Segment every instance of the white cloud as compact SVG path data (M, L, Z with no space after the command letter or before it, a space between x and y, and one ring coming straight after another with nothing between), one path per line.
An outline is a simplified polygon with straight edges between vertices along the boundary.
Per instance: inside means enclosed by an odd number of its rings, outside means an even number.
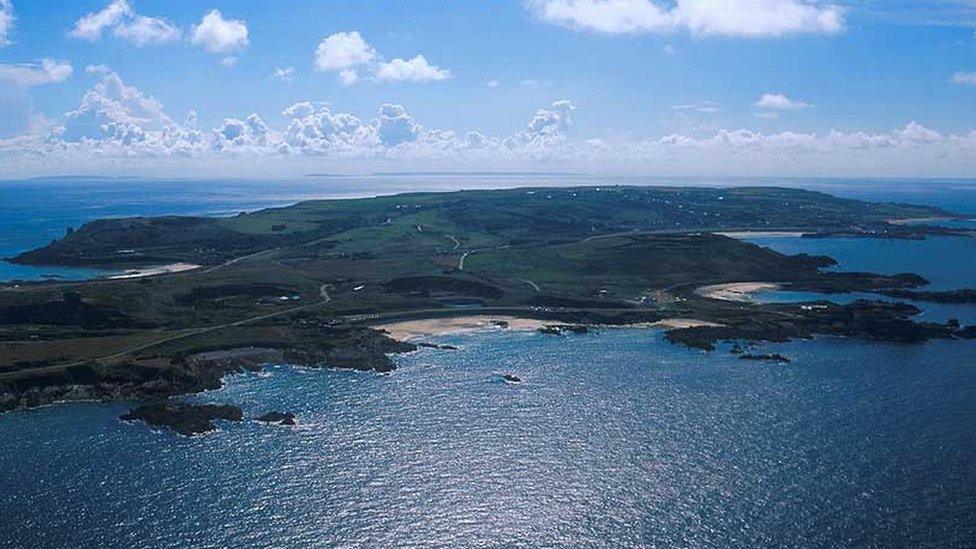
M385 62L375 49L356 30L332 34L323 39L317 46L314 57L316 71L337 73L340 83L347 86L354 84L360 80L360 69L371 75L375 82L388 82L403 81L424 82L444 80L452 76L450 71L430 64L424 56L420 55L408 60L397 58Z
M223 174L302 173L329 166L373 166L452 169L572 169L672 175L965 175L976 171L976 131L944 134L915 121L884 133L837 129L824 133L791 132L768 133L746 128L669 135L651 138L615 137L572 139L569 134L576 105L568 100L556 101L533 112L523 129L501 136L424 127L402 104L384 104L374 116L363 118L310 101L297 103L283 110L284 125L270 125L258 115L230 116L209 129L198 129L196 112L190 112L183 122L176 122L154 97L124 82L117 74L110 72L102 76L84 96L77 108L52 121L32 125L26 134L0 140L0 158L7 173L40 175L57 170L124 170L131 173L211 173L221 169ZM472 121L461 118L458 127L471 127Z
M69 62L44 59L38 64L0 64L0 81L6 82L15 86L24 88L65 81L73 73L73 68Z
M225 53L245 49L249 43L247 26L243 20L224 19L220 11L213 9L202 17L201 22L191 28L191 43L202 47L207 51L213 53Z
M542 20L575 29L608 34L664 33L685 30L697 36L772 37L797 34L833 34L844 30L843 9L833 5L823 5L802 0L681 0L671 3L648 0L530 0L529 5Z
M9 37L12 32L14 27L15 17L11 0L0 0L0 47L10 44L10 39Z
M284 67L276 67L273 73L274 77L285 82L291 82L294 80L295 72L295 68L291 66Z
M500 82L497 80L491 80L487 82L486 81L486 86L490 88L495 88L499 86Z
M220 63L222 66L230 68L236 66L238 59L236 56L226 56L220 59Z
M714 114L719 112L723 109L714 102L708 101L699 101L697 102L673 105L673 110L681 112L695 112L703 114Z
M959 71L954 74L951 80L953 84L968 85L972 85L976 86L976 72L967 72Z
M354 69L346 69L339 71L338 76L339 80L344 86L348 86L354 84L359 81L359 76L358 72Z
M452 74L449 70L430 65L423 55L418 55L412 59L406 60L397 58L379 65L375 72L375 76L378 81L405 81L420 82L439 81L451 78Z
M318 71L340 71L368 63L376 57L376 52L362 37L357 31L334 33L321 41L317 47L315 54L315 66Z
M79 119L85 116L95 116L102 123L137 125L147 129L156 129L174 124L159 101L153 97L124 82L117 73L108 72L83 96L78 108L66 114L67 119Z
M94 42L100 39L104 31L111 28L116 37L127 41L139 47L150 45L158 45L176 41L181 37L181 31L175 26L164 19L140 15L135 12L128 0L113 0L100 11L88 13L77 21L69 33L70 37L77 38Z
M156 45L179 40L181 33L179 29L163 19L139 15L127 22L122 23L115 27L114 32L115 36L128 41L139 47L147 45Z
M111 68L104 64L100 64L94 65L87 65L85 68L85 72L88 74L107 74L112 72Z
M92 41L100 39L104 30L115 25L125 17L130 16L134 13L128 0L114 0L100 11L88 13L77 21L68 35L72 37Z
M534 3L540 18L546 21L577 29L609 34L621 34L666 31L672 29L673 23L669 13L649 0L545 0Z
M844 29L843 13L839 7L830 5L822 6L797 0L680 0L673 14L681 25L687 28L695 35L706 36L771 37L799 34L836 34Z
M791 99L783 94L777 93L765 93L754 104L755 107L767 110L799 110L812 106L805 102Z
M414 141L417 139L421 128L407 112L403 106L394 104L384 104L380 109L377 130L380 143L389 147L394 147L403 143Z

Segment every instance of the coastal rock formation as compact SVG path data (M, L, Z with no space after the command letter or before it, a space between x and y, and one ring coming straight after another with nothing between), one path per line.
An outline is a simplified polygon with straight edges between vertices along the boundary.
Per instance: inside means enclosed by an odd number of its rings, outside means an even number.
M509 383L519 383L522 381L521 378L513 374L505 373L507 374L502 374L501 376L503 380Z
M142 421L151 427L163 427L168 428L181 435L188 436L209 432L215 430L214 420L239 421L243 420L243 414L240 408L230 405L197 405L173 402L167 400L142 405L121 416L122 421Z
M550 335L560 335L565 332L570 332L576 334L584 334L589 333L589 329L586 325L576 324L556 324L552 325L546 325L537 329L539 333Z
M421 342L416 344L419 347L429 348L443 350L455 350L459 349L456 346L447 344L437 344L426 342Z
M36 372L0 380L0 412L36 407L61 401L149 401L220 388L223 377L228 374L259 370L270 364L289 364L310 367L350 368L365 371L388 372L396 368L388 353L408 352L417 349L413 344L393 340L374 330L358 328L341 328L318 341L294 341L291 345L278 348L255 346L237 346L200 352L188 355L134 357L109 364L89 361L50 371Z
M969 288L950 291L921 291L901 289L893 289L880 292L889 297L908 299L916 301L922 301L947 304L972 304L976 303L976 290Z
M808 338L818 335L854 337L865 340L898 343L918 343L933 339L949 339L963 336L963 330L948 324L912 321L911 317L919 313L919 309L909 304L878 301L859 300L845 305L819 301L814 308L807 304L785 304L753 306L743 316L726 318L724 326L699 326L668 331L666 337L670 342L709 351L714 350L718 341L763 342L783 342L798 338Z
M294 413L273 411L264 414L258 417L257 420L264 423L273 423L281 425L292 426L296 424Z
M772 354L742 354L738 357L743 360L760 361L767 361L783 363L789 363L792 361L787 357L777 353Z

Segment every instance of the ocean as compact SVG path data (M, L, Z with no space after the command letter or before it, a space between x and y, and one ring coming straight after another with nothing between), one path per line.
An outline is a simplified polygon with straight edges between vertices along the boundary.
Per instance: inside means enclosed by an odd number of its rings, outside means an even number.
M876 344L829 337L760 347L792 358L789 364L742 361L724 349L707 353L670 345L656 329L603 329L591 334L556 337L498 330L431 339L460 347L457 351L426 349L396 358L399 368L389 375L275 366L265 371L228 377L223 388L190 399L240 404L249 417L271 410L294 411L300 423L294 429L251 422L222 424L219 433L186 439L117 420L129 404L69 403L0 416L0 547L194 547L419 546L824 547L972 547L976 538L976 341L934 341L919 345ZM57 225L107 215L234 212L337 190L242 183L148 187L113 181L100 199L77 187L76 198L44 198L44 190L0 190L35 197L16 210L24 221L3 226L4 249L21 250L43 243ZM915 241L769 238L759 243L784 251L833 254L845 269L919 272L941 288L976 287L976 254L969 238L944 238ZM976 212L976 187L962 182L901 182L885 193L874 181L839 193L947 206L964 213ZM378 193L361 183L341 189L350 195ZM521 384L503 383L501 373L518 374ZM957 316L974 320L973 307L960 307ZM71 182L44 183L61 189Z

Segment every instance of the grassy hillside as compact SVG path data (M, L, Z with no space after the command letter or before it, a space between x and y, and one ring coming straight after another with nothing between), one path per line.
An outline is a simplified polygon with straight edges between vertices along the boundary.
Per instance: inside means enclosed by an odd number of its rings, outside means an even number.
M89 223L57 242L15 258L21 263L112 267L185 261L209 265L270 248L308 246L318 249L330 244L342 252L379 254L409 246L427 252L577 240L591 236L636 231L681 232L764 229L796 229L814 232L859 229L894 230L885 220L950 215L936 208L847 200L816 192L787 188L745 187L724 189L665 187L574 187L406 194L364 199L307 201L285 208L269 209L222 219L176 217L113 219Z

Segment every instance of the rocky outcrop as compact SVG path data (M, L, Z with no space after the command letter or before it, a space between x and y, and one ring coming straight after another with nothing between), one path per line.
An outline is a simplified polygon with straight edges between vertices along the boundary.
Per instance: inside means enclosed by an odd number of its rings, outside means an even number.
M738 357L743 360L760 361L768 361L782 363L789 363L792 361L787 357L777 353L771 354L742 354Z
M258 417L257 420L263 423L271 423L289 426L294 426L296 423L295 419L296 417L293 413L272 411L264 414Z
M459 349L455 346L446 344L437 344L426 342L421 342L416 344L419 347L429 348L443 350L455 350Z
M214 405L210 404L198 405L179 403L166 400L142 405L121 416L122 421L141 421L152 427L163 427L185 436L191 436L216 430L215 420L240 421L244 418L240 408L230 405Z
M548 325L540 327L536 330L540 333L548 335L560 335L566 332L577 334L584 334L589 333L589 329L586 325L578 324L556 324L552 325Z
M976 303L976 289L963 289L948 291L920 291L901 289L893 289L880 292L884 295L890 297L945 304L972 304Z

